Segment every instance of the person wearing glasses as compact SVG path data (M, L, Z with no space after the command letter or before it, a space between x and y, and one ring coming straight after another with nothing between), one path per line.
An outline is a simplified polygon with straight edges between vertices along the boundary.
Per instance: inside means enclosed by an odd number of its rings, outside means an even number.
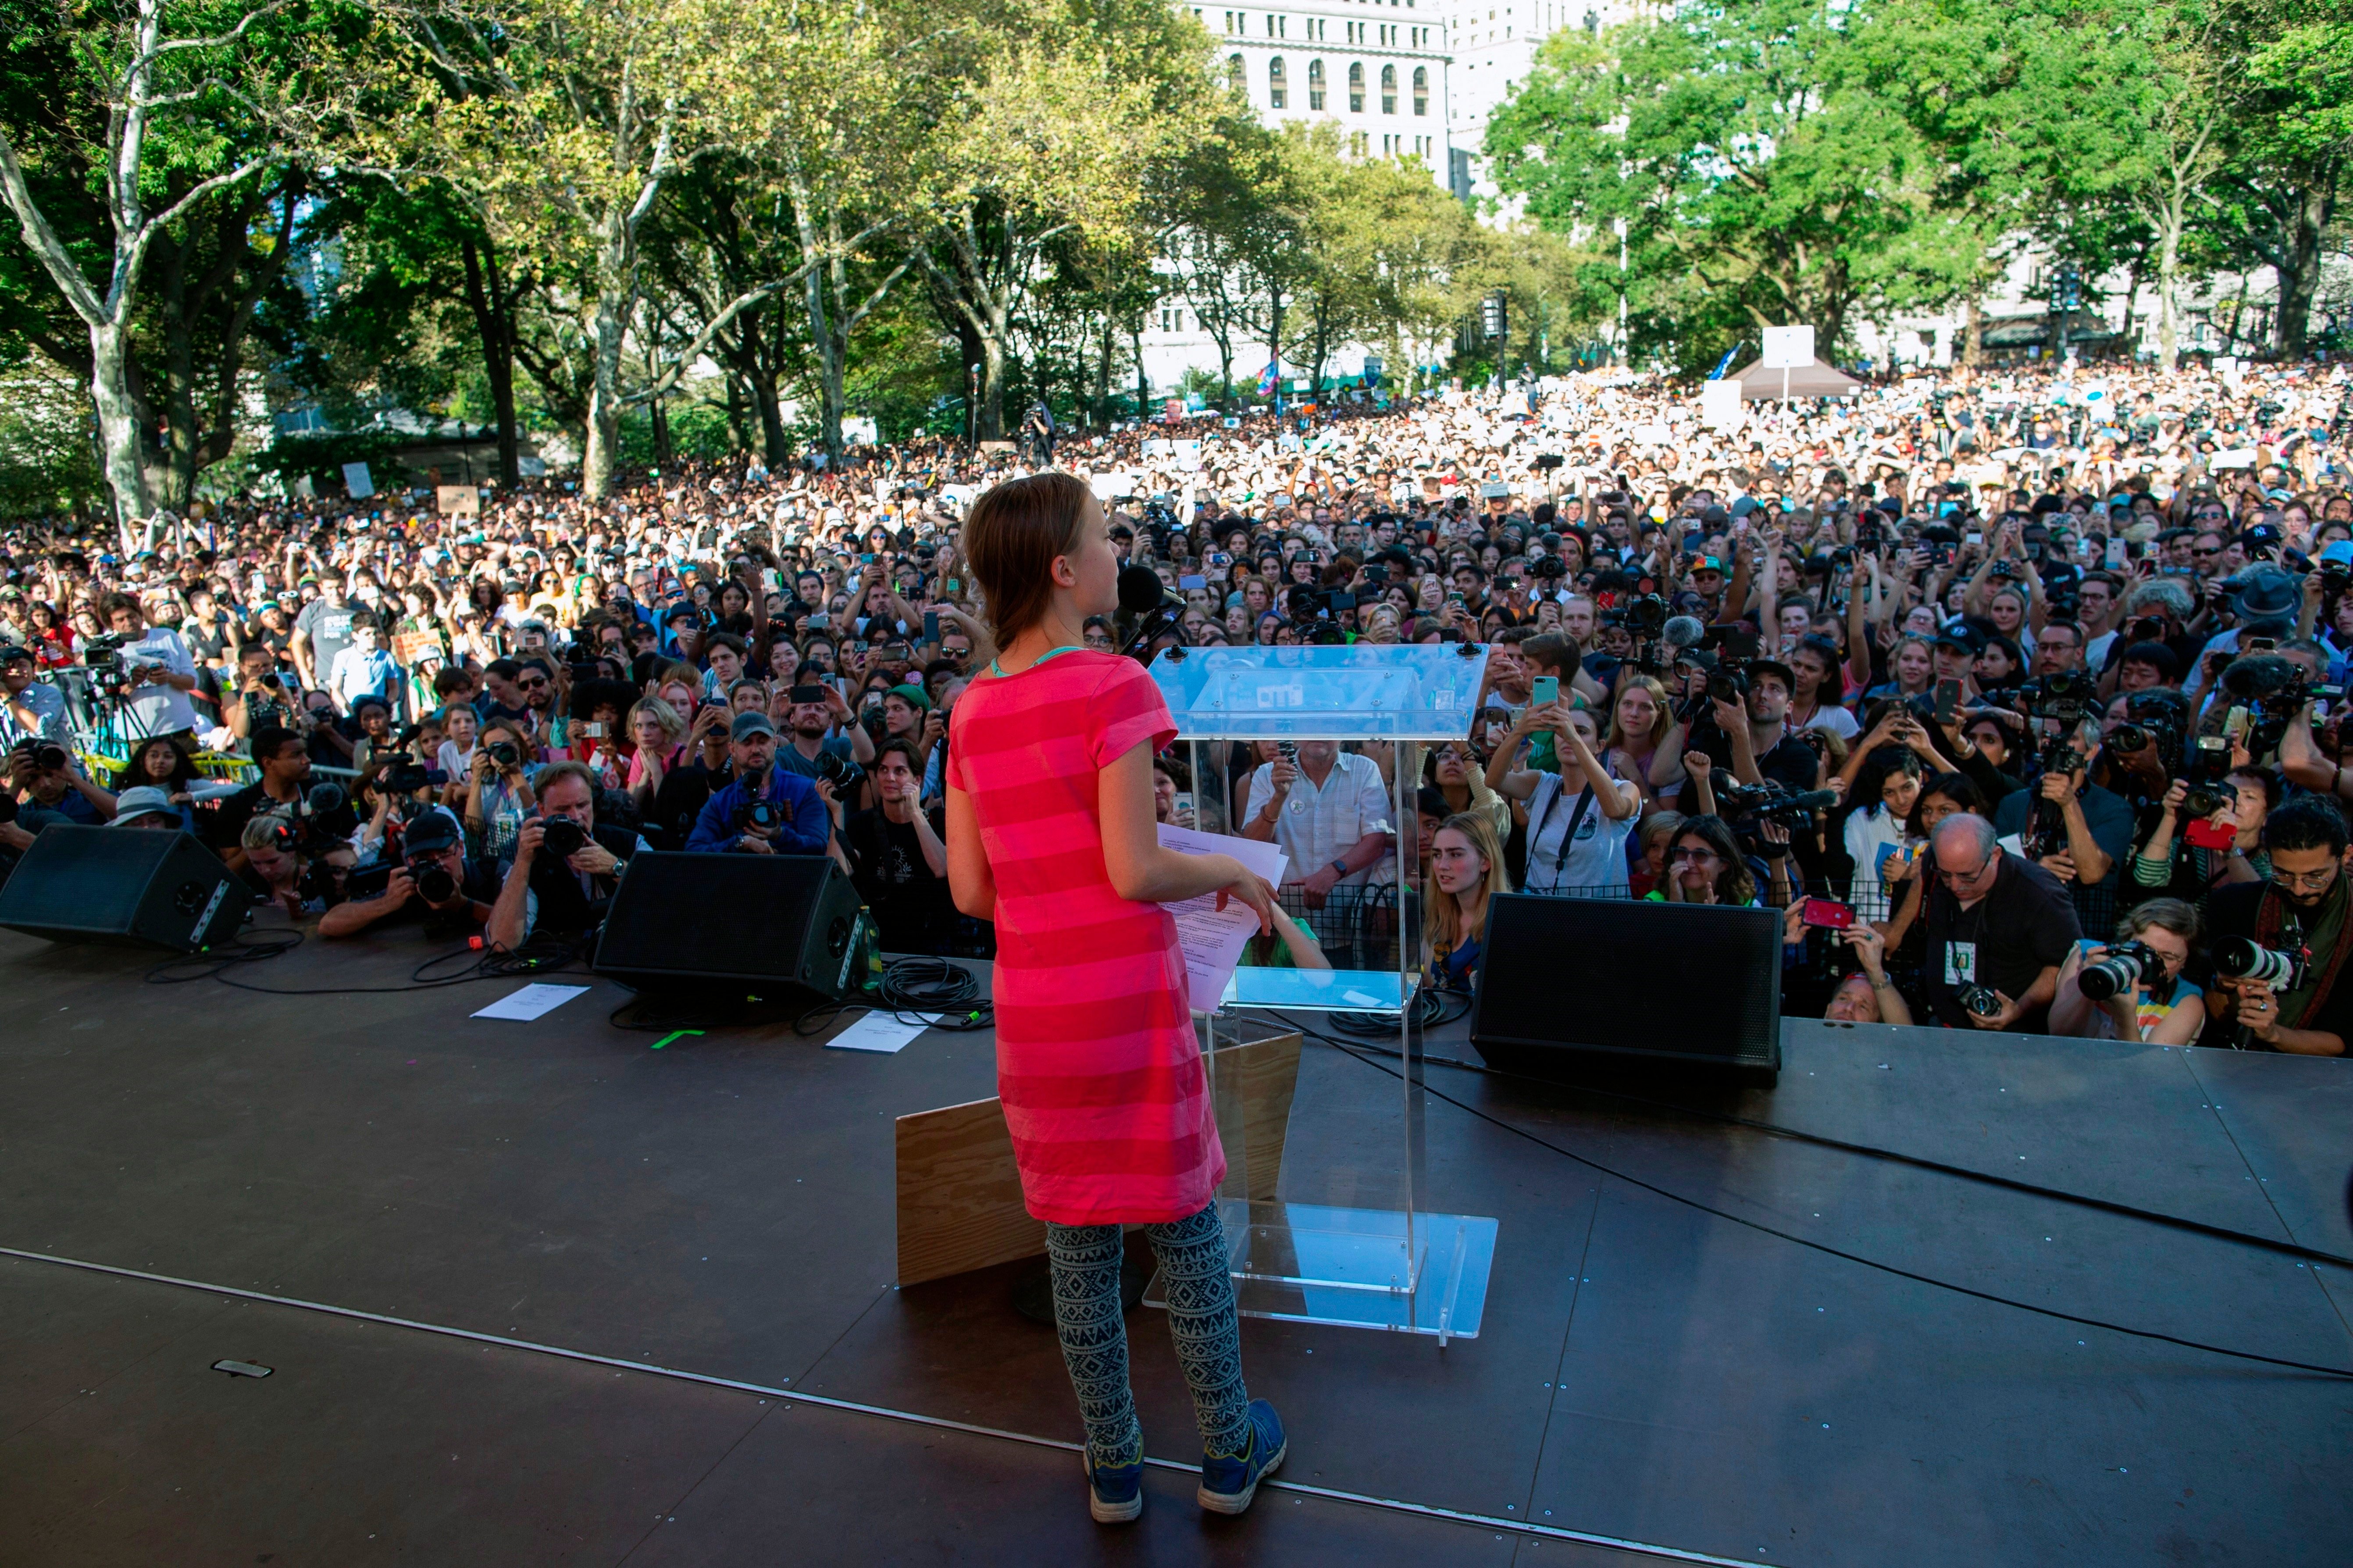
M1932 1014L1942 1026L2041 1033L2062 965L2082 936L2080 920L2067 888L2050 870L1999 847L1995 826L1984 817L1964 812L1943 819L1932 835L1936 870L1927 902L1925 987ZM1964 994L1980 1005L1978 1011L1963 1005Z
M2305 957L2296 985L2275 992L2266 981L2222 978L2208 997L2207 1045L2319 1056L2343 1056L2353 1035L2353 984L2342 973L2350 947L2346 941L2348 896L2343 871L2349 834L2335 802L2319 795L2304 795L2278 807L2265 819L2262 838L2271 864L2266 880L2218 887L2210 895L2206 912L2213 939L2244 938L2269 951Z

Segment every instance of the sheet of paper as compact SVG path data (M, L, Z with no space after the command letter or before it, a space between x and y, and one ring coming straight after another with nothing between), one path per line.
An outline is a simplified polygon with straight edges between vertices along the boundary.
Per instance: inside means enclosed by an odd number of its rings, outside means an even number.
M1195 1011L1213 1011L1233 974L1246 941L1258 931L1257 916L1247 905L1230 901L1223 911L1216 910L1216 894L1208 894L1166 906L1175 920L1187 968L1190 1004ZM1161 847L1187 855L1229 854L1271 883L1280 886L1288 856L1273 844L1160 824L1156 830Z
M569 1000L588 992L589 986L535 983L527 984L470 1015L474 1017L518 1021L535 1021Z
M890 1054L895 1054L931 1026L931 1020L920 1015L907 1015L906 1019L888 1011L870 1011L825 1043L829 1047Z

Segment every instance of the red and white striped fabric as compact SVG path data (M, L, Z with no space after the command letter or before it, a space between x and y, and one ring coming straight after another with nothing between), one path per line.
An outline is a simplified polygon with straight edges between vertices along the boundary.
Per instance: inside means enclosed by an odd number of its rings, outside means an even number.
M1173 920L1160 906L1121 899L1108 881L1098 802L1101 770L1141 743L1157 750L1176 733L1166 706L1145 668L1130 658L1073 649L1010 676L983 676L954 706L947 783L968 795L996 885L997 955L993 972L999 1089L1030 1213L1039 1219L1072 1225L1156 1223L1184 1218L1208 1204L1227 1168L1188 1010L1186 973Z

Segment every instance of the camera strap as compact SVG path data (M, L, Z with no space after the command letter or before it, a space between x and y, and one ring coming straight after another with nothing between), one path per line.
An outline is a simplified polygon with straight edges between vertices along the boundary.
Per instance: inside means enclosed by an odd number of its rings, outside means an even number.
M1595 794L1588 781L1579 795L1565 829L1558 854L1556 858L1554 875L1545 892L1550 894L1557 892L1576 836L1584 817L1595 804ZM1565 778L1558 774L1547 774L1556 784L1527 836L1526 843L1531 854L1540 843L1542 832L1553 809L1566 791Z

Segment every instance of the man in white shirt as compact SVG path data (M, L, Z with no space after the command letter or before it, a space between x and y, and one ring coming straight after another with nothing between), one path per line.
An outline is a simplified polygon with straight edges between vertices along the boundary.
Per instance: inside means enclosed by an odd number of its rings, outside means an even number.
M197 687L195 655L177 632L166 627L148 627L141 605L127 595L111 595L102 605L112 631L125 639L118 652L132 680L126 695L129 738L142 739L192 733L198 725L198 716L188 693Z
M1376 763L1367 757L1342 752L1335 741L1303 741L1296 743L1297 761L1280 756L1252 773L1245 798L1243 836L1275 842L1288 854L1284 882L1301 887L1308 908L1321 908L1336 886L1362 887L1388 851L1392 837L1388 790Z

